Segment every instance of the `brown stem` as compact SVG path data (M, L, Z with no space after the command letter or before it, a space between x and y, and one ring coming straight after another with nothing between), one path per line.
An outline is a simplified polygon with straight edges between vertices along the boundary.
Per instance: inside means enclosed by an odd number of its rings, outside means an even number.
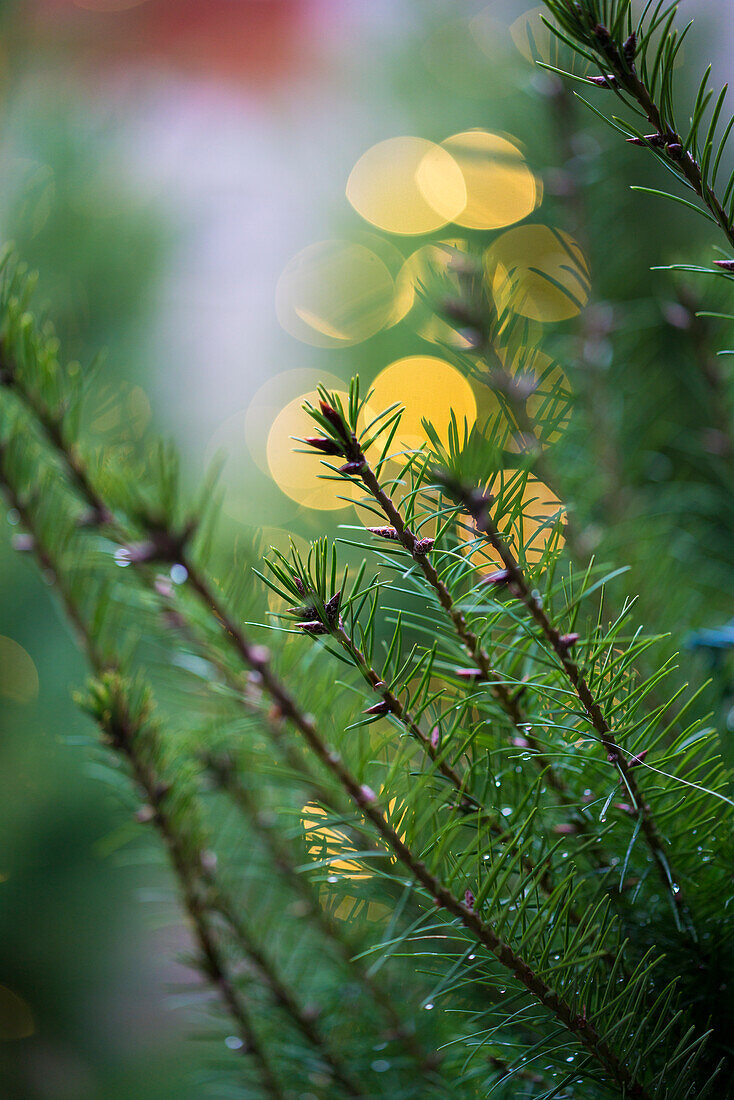
M180 843L166 816L159 813L163 789L162 785L146 778L142 764L132 746L132 738L129 729L123 739L113 739L113 745L125 753L140 784L144 787L148 801L156 810L156 822L167 849L179 883L180 892L193 934L199 946L208 976L228 1010L237 1028L243 1051L252 1055L258 1066L266 1093L274 1100L284 1100L284 1095L252 1023L249 1011L230 974L225 954L220 948L209 921L209 907L205 905L188 861L184 857ZM53 579L54 588L91 667L98 673L104 671L106 662L103 655L95 649L87 625L58 572L57 563L42 542L31 512L24 504L5 474L0 472L2 490L10 508L14 509L33 540L33 553L43 572Z
M493 669L490 659L479 638L469 627L463 614L456 606L448 589L443 583L426 553L416 553L417 537L406 525L400 512L390 497L382 488L375 474L355 440L362 465L360 475L364 484L396 532L398 540L411 555L426 579L435 592L441 605L449 617L462 644L481 672L482 679L490 685L490 691L500 704L519 734L533 753L538 767L546 773L548 783L556 792L565 805L575 808L575 801L550 761L544 754L529 726L525 721L517 701L504 682L502 677Z
M384 703L387 709L419 743L426 754L459 795L459 808L469 813L476 813L477 823L486 827L499 843L511 845L515 839L490 812L466 787L466 777L462 777L422 730L411 714L370 665L361 651L342 624L336 627L333 632L334 636L351 658L363 677ZM545 893L549 895L553 892L552 878L547 868L539 870L527 856L521 860L526 873L534 876ZM580 919L576 911L569 913L573 922L578 924Z
M502 561L514 589L553 650L585 711L610 762L618 771L640 817L642 830L663 883L680 911L686 911L680 886L675 881L664 843L651 810L635 778L632 762L627 760L612 731L579 666L569 653L573 642L569 636L564 635L551 623L540 598L533 593L522 570L507 544L500 534L489 512L490 500L481 493L461 490L462 503L472 514L477 530L485 536Z
M273 824L265 821L255 801L238 774L232 760L225 756L209 754L206 760L207 767L222 789L226 790L268 850L274 864L309 907L309 912L329 943L335 945L351 974L356 976L365 991L383 1010L395 1035L424 1070L430 1072L439 1064L440 1058L436 1052L429 1053L424 1050L411 1028L407 1026L395 1006L385 986L374 979L360 958L355 957L353 947L342 926L325 911L309 878L296 869L286 846L281 840Z

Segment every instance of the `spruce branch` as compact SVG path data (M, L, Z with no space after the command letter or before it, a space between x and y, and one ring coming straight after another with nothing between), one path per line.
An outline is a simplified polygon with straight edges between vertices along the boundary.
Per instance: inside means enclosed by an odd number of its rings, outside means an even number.
M336 441L343 438L342 455L355 467L355 471L391 526L382 529L372 528L372 532L399 542L410 555L430 586L448 617L461 644L473 663L473 668L464 671L475 680L485 682L507 716L518 735L530 750L537 767L541 770L561 803L574 812L583 828L583 820L578 811L576 800L567 787L558 771L547 757L523 714L517 694L509 689L503 677L494 669L490 658L479 637L470 627L464 614L454 600L430 559L430 550L425 547L426 540L419 537L406 525L401 511L380 483L365 454L365 449L343 417ZM328 402L329 395L324 390L324 399L321 403L322 418L324 408L329 409L332 421L338 413Z
M645 750L628 759L619 743L572 652L580 636L575 633L562 634L551 621L539 596L533 591L509 546L500 534L491 514L492 498L475 488L466 486L445 471L435 471L437 479L472 516L476 529L483 534L501 559L515 592L548 642L585 711L610 764L616 768L631 800L634 813L640 817L643 833L661 879L677 910L685 915L690 928L690 918L680 884L676 880L671 860L649 804L646 800L634 774L634 767L643 761Z
M366 715L392 716L408 735L416 741L436 772L440 773L457 794L456 808L464 815L464 821L486 831L500 844L513 846L515 838L502 819L471 791L469 772L462 775L448 759L434 734L426 734L410 710L371 664L347 627L342 616L337 613L338 602L335 597L324 604L324 611L321 615L315 601L308 609L309 622L305 625L321 628L337 642L379 701L365 710ZM549 897L554 893L553 875L546 866L537 867L524 851L520 860L526 873L537 878L541 888ZM309 585L298 575L298 592L307 601L312 595ZM266 561L281 583L287 580L277 562ZM568 912L573 923L580 924L581 917L573 908ZM305 613L303 608L293 608L293 612L297 617ZM315 629L304 633L318 633Z
M432 1072L440 1063L441 1059L437 1052L426 1052L415 1033L414 1027L408 1025L395 1005L388 989L373 977L361 958L355 954L355 946L340 922L332 918L322 906L316 890L308 876L298 870L289 852L288 845L281 840L274 822L263 813L240 775L232 757L224 753L208 753L205 757L206 767L219 787L227 792L267 849L274 865L304 902L309 915L320 928L326 941L335 946L350 974L358 980L365 992L383 1011L393 1032L424 1072Z
M147 760L158 754L157 736L145 718L130 714L122 679L109 666L109 659L94 642L89 627L71 593L56 558L44 544L33 514L8 476L3 454L0 450L0 485L8 506L16 511L23 526L31 538L31 550L41 570L51 582L65 614L73 628L79 644L98 680L91 685L86 707L99 723L112 749L127 760L147 804L152 808L154 821L166 847L178 884L185 912L201 954L202 970L228 1010L242 1042L242 1053L251 1054L258 1067L265 1093L274 1100L284 1100L284 1093L252 1021L251 1013L230 970L229 962L213 927L211 906L202 889L201 877L206 863L201 849L194 848L193 837L179 831L180 821L175 825L166 810L169 786L153 773ZM152 735L154 743L147 745L144 758L138 747Z
M730 246L734 247L734 225L732 221L731 186L727 186L725 197L720 198L715 189L717 171L732 125L727 127L721 140L716 140L716 128L723 107L726 85L717 99L705 134L701 142L704 115L714 93L708 87L710 65L699 88L687 133L682 133L676 123L672 97L673 69L678 51L690 25L680 35L673 28L678 4L671 3L661 15L662 5L645 4L639 20L634 17L632 0L614 0L610 6L601 0L544 0L557 25L549 21L548 27L573 49L598 65L601 76L588 79L590 84L610 89L652 127L652 132L643 135L628 127L628 141L635 145L649 148L682 183L697 196L713 222L721 228ZM654 34L662 25L662 39L655 45ZM626 128L619 119L613 122L624 133Z
M182 839L173 834L171 817L164 812L163 801L169 789L163 778L152 774L153 761L157 755L155 741L157 733L152 725L146 725L143 731L153 743L144 756L135 754L129 726L124 721L111 739L112 747L126 757L136 780L154 811L154 820L170 854L174 869L181 882L184 903L190 915L195 900L197 910L217 914L223 918L244 955L251 960L276 1003L281 1006L307 1041L316 1049L324 1064L347 1095L357 1098L363 1095L361 1088L331 1049L306 1011L301 1007L253 936L247 923L225 892L220 888L203 850L196 850L194 858L196 877L191 879L192 870L182 864L184 848L193 846L192 836ZM31 509L22 501L9 476L0 450L0 483L9 506L14 508L31 538L31 548L41 568L53 583L92 670L101 678L108 671L109 659L96 644L91 629L65 583L65 573L42 540ZM223 966L221 952L217 953L211 930L196 924L195 929L209 966L216 967L217 981ZM230 1005L232 984L228 979L221 987L225 999ZM125 693L120 687L117 694L117 710L125 705ZM206 899L206 904L191 891L198 889ZM254 645L249 656L262 655ZM65 456L66 450L62 445L61 456ZM189 877L181 878L185 870Z

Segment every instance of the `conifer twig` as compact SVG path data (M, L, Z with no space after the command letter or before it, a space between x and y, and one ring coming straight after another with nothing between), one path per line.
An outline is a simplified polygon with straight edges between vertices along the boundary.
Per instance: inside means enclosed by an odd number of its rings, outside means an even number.
M387 528L374 530L385 537L396 539L411 556L432 589L450 620L461 644L477 667L477 678L487 683L492 693L531 752L538 768L544 772L548 782L563 804L578 814L578 806L553 764L546 756L523 715L516 695L512 694L501 676L495 671L478 635L471 630L462 611L457 607L450 592L430 560L431 540L422 540L407 526L399 509L380 483L355 435L349 428L338 411L322 400L321 413L333 426L340 440L338 453L345 457L353 473L359 477L391 526ZM318 450L316 442L308 441Z
M206 766L220 788L228 792L234 804L239 807L251 827L261 839L280 873L286 878L303 900L328 942L334 944L351 974L355 975L366 992L381 1008L389 1020L392 1031L424 1070L431 1071L439 1064L441 1058L434 1052L428 1053L421 1045L412 1029L408 1027L396 1008L386 987L375 980L360 958L355 956L352 944L337 920L333 919L323 908L310 879L296 868L291 858L286 844L282 842L273 823L266 821L249 791L239 775L233 761L227 754L207 753L205 759Z
M198 860L198 884L207 897L206 905L201 899L195 903L199 909L217 912L224 919L244 954L252 961L273 998L291 1018L295 1026L318 1052L323 1062L348 1096L359 1098L364 1094L318 1030L309 1015L302 1009L252 935L247 925L224 892L220 889L204 853L200 851ZM15 509L33 540L33 551L41 567L52 577L65 611L73 626L92 669L98 674L103 673L109 663L95 646L88 626L63 583L63 577L47 548L43 547L30 510L25 507L9 480L0 467L0 478L6 498ZM189 913L197 882L191 875L190 868L181 868L182 849L171 829L170 820L163 811L161 799L166 795L166 784L150 775L150 765L134 754L127 728L122 728L112 746L128 759L137 782L143 788L154 811L154 820L168 848L176 873L181 877L184 869L189 877L181 878L185 903ZM222 969L222 955L217 953L211 933L196 926L196 933L204 948L209 965ZM231 1001L230 982L221 987L227 1003ZM84 468L80 466L82 484L85 480Z
M249 1010L230 972L229 964L210 923L210 907L205 899L192 869L190 857L165 811L166 785L153 778L138 755L135 744L139 730L135 721L129 715L114 727L104 726L112 748L127 759L135 777L153 811L153 818L164 842L177 879L185 911L202 957L203 968L233 1019L242 1043L241 1052L252 1055L258 1067L266 1093L273 1100L284 1100L284 1095L269 1059L253 1025ZM94 672L102 676L108 668L108 661L94 645L89 630L58 569L57 563L42 542L31 512L5 474L2 451L0 451L0 487L9 507L14 509L32 540L31 548L40 568L51 581L67 618L72 625L79 644ZM200 861L202 871L205 862Z
M651 1100L651 1096L599 1034L585 1015L575 1013L569 1003L552 989L469 905L461 901L431 872L423 861L412 852L389 822L373 793L358 782L337 753L330 749L321 737L312 718L301 711L293 699L271 670L263 654L250 644L238 629L235 643L245 663L261 675L263 685L286 718L295 726L317 758L336 778L355 806L372 824L389 849L408 870L439 906L455 918L554 1015L577 1037L581 1043L622 1086L630 1089L642 1100ZM334 1074L353 1097L362 1093L340 1075ZM149 776L142 771L137 777L148 793ZM220 910L228 921L234 916L227 904ZM193 913L198 931L201 921L200 906ZM202 598L211 598L210 590L203 580ZM54 568L49 555L44 568ZM226 986L228 1005L230 989L236 988L231 984ZM282 1005L290 1009L290 999L286 998ZM12 506L17 507L17 500L11 495ZM259 970L262 963L255 957ZM155 797L156 786L151 793Z
M468 813L475 813L479 825L484 825L498 842L512 845L514 837L500 823L487 807L477 799L467 787L466 778L461 776L423 731L402 702L379 677L342 623L340 622L333 628L333 633L339 643L350 656L359 672L381 700L386 713L392 714L411 736L417 740L424 752L453 787L459 796L459 808ZM538 869L525 855L522 862L526 871L532 874L539 873L539 883L546 893L551 894L554 888L552 878L547 868ZM579 923L579 916L572 910L570 915L574 923Z
M561 28L577 40L582 50L590 51L597 61L602 75L589 80L594 86L612 89L625 103L632 102L640 111L654 131L643 138L630 138L632 144L652 149L699 198L723 231L729 244L734 248L734 226L712 184L705 179L702 167L691 150L700 119L687 140L677 130L671 113L672 97L667 97L668 106L656 98L639 72L637 63L638 39L643 28L642 24L622 41L622 33L617 38L600 19L596 0L545 0L546 6L558 20ZM619 11L631 13L629 0L623 0ZM618 17L615 24L621 29L624 24ZM646 15L652 5L648 3L643 11ZM668 63L672 66L675 53ZM674 11L675 3L667 10Z
M551 622L540 598L533 593L523 571L493 520L490 511L493 498L475 489L470 489L446 475L441 480L472 517L477 531L484 536L501 559L513 588L553 650L565 674L584 709L600 743L606 751L609 763L616 767L632 801L634 810L640 817L642 830L662 881L680 911L687 911L680 884L676 882L663 839L651 810L636 780L633 770L640 757L627 759L613 732L580 667L570 653L579 636L572 634L563 635Z

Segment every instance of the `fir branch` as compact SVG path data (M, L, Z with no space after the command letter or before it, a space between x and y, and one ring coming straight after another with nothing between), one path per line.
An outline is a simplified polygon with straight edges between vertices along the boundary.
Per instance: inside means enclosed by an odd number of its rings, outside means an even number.
M580 826L584 827L574 796L570 793L557 770L545 755L522 711L517 696L510 691L501 675L496 672L479 636L471 630L463 613L456 605L448 587L444 584L430 559L430 548L406 525L400 510L383 487L367 459L362 445L346 420L328 402L329 395L324 390L324 398L321 403L321 426L326 429L329 420L339 418L340 426L335 435L337 441L341 440L342 455L355 467L355 472L390 524L388 528L372 530L384 537L398 541L409 554L436 595L441 606L446 613L461 644L476 667L473 671L477 681L486 682L519 736L531 751L536 765L544 774L559 800L577 816Z
M250 1011L230 971L229 963L213 928L211 906L201 889L201 877L206 861L200 849L192 856L191 838L184 839L166 812L167 785L151 772L137 746L151 732L145 720L130 714L119 676L108 668L108 658L95 645L88 626L70 592L55 558L43 543L33 515L8 476L5 468L4 455L0 451L0 486L9 507L15 510L31 539L31 550L45 576L52 582L57 596L91 668L100 679L90 690L89 705L114 751L126 758L152 812L152 817L163 840L178 881L183 905L201 954L203 971L227 1008L242 1042L242 1053L251 1054L258 1067L265 1093L274 1100L284 1100L284 1095L268 1056L253 1024ZM157 749L156 745L148 747L148 755L153 756ZM97 707L106 698L106 707Z
M379 713L392 716L419 745L434 767L454 789L458 797L456 808L480 829L485 828L500 844L512 846L515 838L491 810L473 794L468 785L468 775L462 776L431 737L424 732L409 710L370 664L352 636L348 631L341 616L335 618L327 614L317 619L348 655L355 667L380 701L365 713ZM552 875L547 867L537 868L524 852L520 860L527 874L536 876L541 887L548 896L553 895L554 887ZM569 913L573 922L579 924L580 918L574 909ZM310 595L306 587L305 599ZM318 609L314 608L313 613L318 616Z
M628 760L577 662L570 654L578 639L577 634L562 634L550 620L540 597L533 592L522 570L492 518L490 510L493 499L475 488L468 487L444 471L436 471L437 479L467 510L473 519L477 530L484 535L500 557L515 592L548 642L590 721L611 765L617 769L631 800L636 815L640 817L643 833L662 881L678 911L684 914L690 927L690 915L664 843L651 809L638 784L633 769L641 760L642 754Z
M734 248L734 225L723 198L719 198L715 190L715 173L711 173L715 128L723 101L723 94L700 152L698 137L702 117L710 98L706 93L707 73L700 87L688 134L683 136L676 127L670 90L677 47L682 38L671 31L677 4L671 4L667 10L669 16L651 70L648 65L648 53L652 48L653 22L644 23L652 4L646 4L641 18L634 26L631 0L615 0L611 8L603 11L599 0L545 0L546 6L559 24L548 23L549 27L571 45L596 61L602 77L590 79L589 83L610 89L627 104L633 106L652 128L652 133L641 136L633 130L629 139L634 144L651 149L672 173L697 195L715 223L721 228L729 244ZM720 143L714 164L718 164L726 137ZM660 9L660 4L651 18L654 22Z
M441 1059L437 1052L427 1052L420 1043L413 1028L407 1025L394 1003L387 988L375 980L361 958L355 955L355 949L340 922L332 918L321 905L318 894L307 875L297 869L285 844L280 838L273 822L267 819L240 776L232 758L227 754L207 753L205 757L206 767L220 788L227 792L267 849L274 865L308 907L308 914L320 928L328 943L335 945L352 977L356 977L370 999L380 1006L387 1018L393 1032L424 1072L432 1072L440 1063Z
M246 922L218 884L204 852L198 851L195 859L196 877L181 878L186 868L181 862L186 843L191 847L191 837L186 841L173 835L171 821L160 806L168 788L163 780L151 774L153 751L148 751L148 760L134 753L129 727L124 721L112 741L112 747L126 756L137 781L154 811L154 820L169 851L175 871L181 880L184 902L190 915L194 886L202 891L207 901L196 901L197 910L217 913L225 920L242 951L253 963L274 1000L283 1008L306 1039L318 1052L324 1064L348 1095L357 1098L363 1095L362 1090L334 1054L306 1012L302 1009L252 935ZM90 629L64 582L64 574L41 539L31 511L20 498L3 465L0 469L0 482L10 506L14 507L32 539L32 550L40 566L53 581L66 614L73 626L92 670L102 678L110 663L95 643ZM221 953L217 953L211 929L195 927L197 937L204 947L207 960L221 972L223 965ZM225 999L230 1003L230 983L221 986ZM125 703L124 691L118 690L118 711ZM154 728L147 726L143 728L149 739L155 737ZM250 647L250 657L259 652L257 647ZM62 445L61 456L67 454ZM86 484L85 473L80 482Z

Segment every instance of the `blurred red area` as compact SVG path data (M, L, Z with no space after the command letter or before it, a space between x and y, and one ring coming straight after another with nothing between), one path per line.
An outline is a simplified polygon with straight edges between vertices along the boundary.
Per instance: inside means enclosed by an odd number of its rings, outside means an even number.
M280 80L299 71L303 63L303 37L311 7L309 0L30 0L21 6L26 29L35 40L58 51L69 50L83 63L126 64L132 61L152 63L259 85Z

